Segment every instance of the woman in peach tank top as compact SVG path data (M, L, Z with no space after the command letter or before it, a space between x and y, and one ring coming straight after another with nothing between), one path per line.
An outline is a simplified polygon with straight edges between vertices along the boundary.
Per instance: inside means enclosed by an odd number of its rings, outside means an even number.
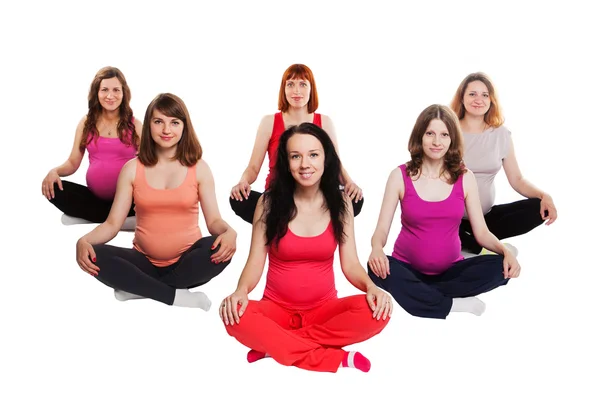
M206 294L187 290L206 283L222 272L229 263L236 249L236 233L221 217L216 199L214 181L210 168L202 158L202 151L185 104L176 96L168 93L158 95L147 108L143 126L139 155L124 166L120 174L114 203L107 220L77 242L77 262L82 269L113 289L118 300L149 298L169 305L200 308L208 311L211 303ZM123 248L105 244L115 237L126 216L132 199L135 205L137 222L132 248ZM210 235L203 238L198 224L199 201Z

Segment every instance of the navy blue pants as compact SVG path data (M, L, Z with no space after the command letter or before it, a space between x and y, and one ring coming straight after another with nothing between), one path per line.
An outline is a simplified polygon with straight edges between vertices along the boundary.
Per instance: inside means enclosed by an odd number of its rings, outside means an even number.
M472 297L491 290L499 286L507 284L508 280L503 277L503 256L497 255L484 255L473 257L456 262L446 271L437 275L426 275L416 270L410 265L388 255L390 267L390 274L384 279L377 277L369 267L369 276L377 286L389 292L400 306L410 314L419 317L445 319L450 311L453 298Z

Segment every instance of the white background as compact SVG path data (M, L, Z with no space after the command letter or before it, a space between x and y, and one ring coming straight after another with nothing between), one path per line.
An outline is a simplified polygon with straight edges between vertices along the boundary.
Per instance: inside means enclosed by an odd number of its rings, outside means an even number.
M36 1L3 3L1 32L2 76L0 103L3 157L2 224L1 356L0 398L7 399L36 398L90 399L239 398L258 399L394 398L420 399L597 398L598 306L597 204L591 204L598 180L598 109L597 15L581 2L518 2L452 1L394 6L378 1L360 2L223 1L202 5L172 1L106 1L94 2ZM407 140L419 111L433 103L448 104L461 80L470 72L485 71L495 81L524 175L553 196L560 216L555 224L508 241L518 247L523 274L506 286L479 297L488 304L485 315L452 314L446 321L412 318L397 305L389 326L378 336L350 348L364 353L374 364L369 374L344 369L335 374L308 372L267 360L250 365L245 362L246 348L226 334L214 306L210 312L170 307L148 300L116 302L111 290L83 273L75 263L75 241L93 226L61 226L60 213L42 197L40 187L46 172L68 158L78 120L87 112L87 92L96 71L109 64L122 69L131 88L133 113L141 120L148 104L158 92L174 92L186 102L215 179L222 216L238 231L238 250L229 268L203 288L216 306L235 286L248 254L250 226L235 216L228 205L228 193L247 165L260 117L276 111L278 88L283 71L292 63L306 63L314 72L320 97L319 112L331 116L337 128L343 163L365 194L365 205L356 223L359 256L366 262L387 176L394 167L407 160ZM519 200L499 173L497 202ZM336 260L340 296L357 293L341 275ZM133 233L120 233L111 243L130 247ZM70 180L83 183L88 157ZM390 251L399 229L397 213L386 251ZM252 188L262 191L267 165ZM263 280L250 296L259 299L264 285Z

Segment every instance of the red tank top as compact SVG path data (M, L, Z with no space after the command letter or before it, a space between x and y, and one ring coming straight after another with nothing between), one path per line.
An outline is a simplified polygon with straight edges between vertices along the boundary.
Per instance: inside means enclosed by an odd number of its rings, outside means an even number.
M269 172L266 179L265 190L269 188L272 180L275 174L275 166L277 158L277 149L279 144L279 140L285 129L282 113L280 112L274 114L274 121L272 133L268 145ZM315 113L313 115L313 124L322 127L321 114Z
M324 232L318 236L306 237L297 236L289 229L276 247L273 243L269 250L269 263L265 289L263 297L273 301L286 308L300 311L307 310L317 307L329 300L337 297L337 293L333 268L334 254L338 244L335 237L331 221Z

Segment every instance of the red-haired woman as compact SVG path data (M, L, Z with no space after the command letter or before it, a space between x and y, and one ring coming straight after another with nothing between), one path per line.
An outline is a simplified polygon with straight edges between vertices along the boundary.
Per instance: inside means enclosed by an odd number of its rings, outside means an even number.
M268 153L269 161L269 172L266 179L265 190L268 190L274 177L277 147L282 134L287 128L306 122L312 123L324 129L330 136L338 151L335 130L331 119L327 116L316 112L318 105L318 96L316 84L312 71L306 66L302 64L293 64L283 73L279 94L278 107L279 113L264 116L260 123L249 163L242 175L238 184L233 187L230 194L230 204L235 213L247 222L252 223L258 199L262 193L252 190L250 185L256 181L265 157ZM354 216L359 215L364 201L362 191L350 177L346 170L342 166L342 177L343 189L352 201Z

